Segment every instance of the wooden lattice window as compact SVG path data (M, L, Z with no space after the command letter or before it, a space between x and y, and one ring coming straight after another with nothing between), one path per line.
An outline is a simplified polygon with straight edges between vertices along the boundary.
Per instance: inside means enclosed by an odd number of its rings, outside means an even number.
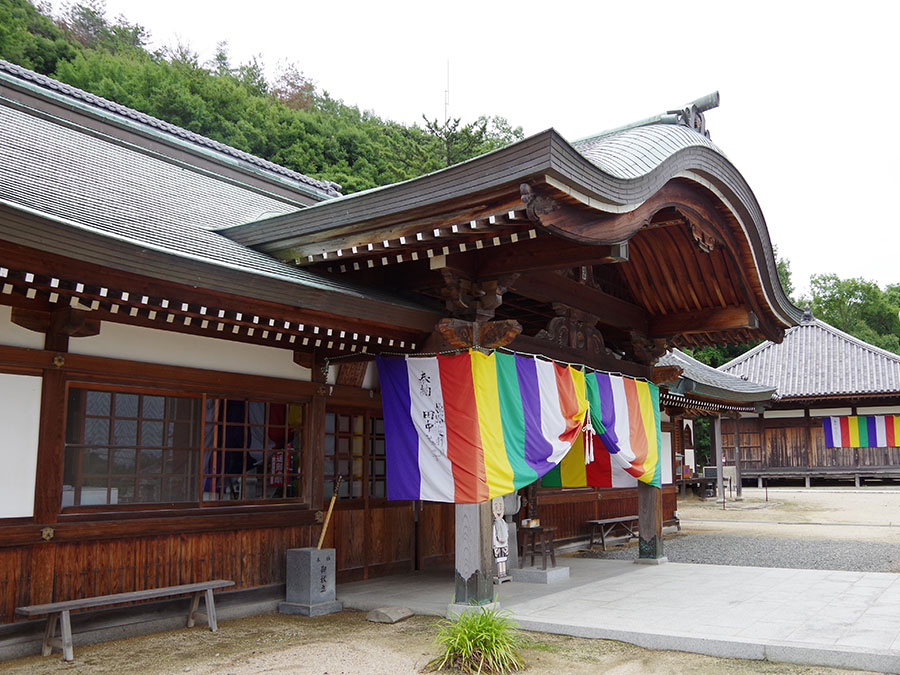
M386 498L384 421L381 417L367 412L347 410L343 411L330 411L326 413L324 465L325 495L332 495L338 476L344 478L337 497L344 499Z
M62 506L150 504L200 504L205 502L299 500L304 405L291 403L197 395L176 395L166 392L85 385L69 387Z

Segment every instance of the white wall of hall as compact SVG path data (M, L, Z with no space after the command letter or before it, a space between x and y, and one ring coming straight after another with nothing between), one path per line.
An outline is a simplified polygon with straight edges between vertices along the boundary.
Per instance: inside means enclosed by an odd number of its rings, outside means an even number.
M12 308L4 305L0 305L0 345L36 349L43 349L44 343L44 334L26 329L12 323L11 318Z
M311 379L311 371L294 363L292 350L269 347L222 339L210 338L109 322L103 322L98 336L71 339L69 345L70 353L160 364L307 381Z
M29 517L33 515L37 459L42 377L0 373L0 459L4 468L0 473L0 518Z

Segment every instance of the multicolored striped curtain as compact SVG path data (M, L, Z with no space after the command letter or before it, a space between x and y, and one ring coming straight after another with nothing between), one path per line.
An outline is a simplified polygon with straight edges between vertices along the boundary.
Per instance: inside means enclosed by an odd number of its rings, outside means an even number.
M522 488L557 468L568 454L583 467L589 467L598 447L625 471L645 483L660 486L660 432L658 387L629 377L593 372L524 355L472 350L462 354L401 358L381 357L377 359L385 421L388 498L424 500L457 503L478 503ZM567 472L567 476L585 477L581 485L609 485L607 479L592 481L597 473L584 468L579 472ZM595 432L599 442L589 441L585 453L584 432Z
M900 442L900 416L849 416L845 417L822 417L826 448L855 448L897 447Z

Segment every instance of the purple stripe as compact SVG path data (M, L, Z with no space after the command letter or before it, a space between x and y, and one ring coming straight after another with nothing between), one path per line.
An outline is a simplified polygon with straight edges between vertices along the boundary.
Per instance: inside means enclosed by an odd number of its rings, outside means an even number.
M386 358L378 356L376 360L381 391L385 430L387 498L394 500L419 499L421 480L418 464L418 435L412 420L407 368L405 360L400 358Z
M866 419L867 423L868 435L868 447L873 448L878 447L878 443L876 427L876 418L873 416L867 416Z
M538 476L542 476L555 466L546 460L552 454L552 447L549 441L544 438L541 425L541 411L539 385L536 367L535 358L516 356L516 365L525 423L525 434L524 453L527 464L536 471Z
M823 425L823 429L825 438L825 442L826 448L834 448L835 446L832 433L832 426L830 417L822 417Z
M615 407L609 374L605 373L597 372L596 377L601 403L601 412L602 422L606 432L598 435L610 454L616 454L620 451L619 442L615 429Z

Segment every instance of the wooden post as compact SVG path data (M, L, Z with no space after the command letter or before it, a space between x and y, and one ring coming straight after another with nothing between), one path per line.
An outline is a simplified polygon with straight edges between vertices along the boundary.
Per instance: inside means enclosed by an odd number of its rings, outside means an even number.
M456 504L455 509L455 605L484 605L493 602L493 558L491 544L491 535L493 520L490 500L479 504Z
M742 479L741 456L741 452L739 434L739 422L740 414L736 413L732 416L734 428L734 451L736 475L736 501L742 501Z
M717 501L725 503L725 498L723 472L723 466L721 430L721 418L717 416L713 418L713 435L711 442L712 450L716 453L717 481L717 490L718 488Z
M638 487L638 500L639 556L636 562L649 562L656 563L665 562L662 531L662 492L660 488L639 482Z

